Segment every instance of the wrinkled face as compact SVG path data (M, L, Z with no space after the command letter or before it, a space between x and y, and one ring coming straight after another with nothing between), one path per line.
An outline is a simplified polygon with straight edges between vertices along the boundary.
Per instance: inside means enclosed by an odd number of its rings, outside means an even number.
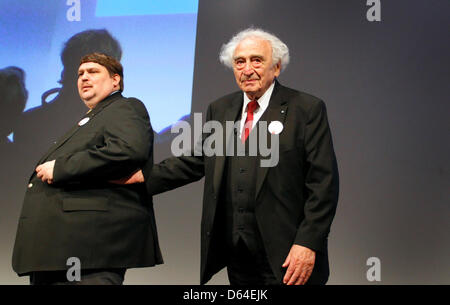
M78 72L78 91L81 98L87 106L92 109L101 101L114 91L119 89L120 76L117 74L111 76L106 68L98 63L88 62L80 65Z
M275 78L279 76L281 67L280 63L274 65L272 61L272 47L268 41L257 38L247 38L238 44L234 52L233 59L233 69L236 81L241 90L246 93L251 100L261 97L270 86Z

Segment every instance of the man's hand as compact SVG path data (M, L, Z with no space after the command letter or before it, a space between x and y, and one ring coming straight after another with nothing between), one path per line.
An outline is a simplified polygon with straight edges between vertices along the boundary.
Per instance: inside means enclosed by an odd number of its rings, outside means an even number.
M115 184L128 184L143 183L144 181L144 177L142 172L139 168L138 170L134 172L129 176L116 180L108 181Z
M287 270L283 279L283 283L289 285L304 285L309 278L313 270L315 261L315 252L308 248L298 245L294 244L291 249L282 267L287 268Z
M54 170L55 160L52 160L39 165L39 166L36 167L37 177L43 181L43 182L47 182L48 184L52 184L53 182L53 172Z

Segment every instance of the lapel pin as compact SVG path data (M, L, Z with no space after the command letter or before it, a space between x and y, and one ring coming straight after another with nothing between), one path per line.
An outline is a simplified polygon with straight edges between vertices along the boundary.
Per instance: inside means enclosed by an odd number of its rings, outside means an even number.
M90 119L89 117L85 117L87 118L83 118L83 119L79 121L78 125L81 126L85 125Z
M268 129L269 133L274 134L280 134L282 132L283 128L283 124L279 121L273 121L269 124Z

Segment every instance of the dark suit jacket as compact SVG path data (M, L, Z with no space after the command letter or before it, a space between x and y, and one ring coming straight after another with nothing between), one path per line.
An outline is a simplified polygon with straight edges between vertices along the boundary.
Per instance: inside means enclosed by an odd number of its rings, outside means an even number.
M326 283L329 273L327 250L327 239L335 213L338 197L338 170L324 103L316 97L282 86L277 81L268 106L263 116L268 124L273 121L280 121L285 126L279 137L279 163L274 167L258 167L256 177L256 219L272 269L278 280L282 280L285 270L281 267L293 244L301 245L316 251L315 267L308 283ZM222 185L225 160L224 156L184 156L169 158L154 167L150 163L143 171L149 194L157 194L205 177L201 231L201 284L205 283L226 264L223 248L223 242L214 225ZM206 121L215 120L220 122L225 126L225 121L235 121L242 107L243 101L243 92L237 92L221 98L209 105ZM203 135L203 141L209 136Z
M49 185L39 180L35 172L31 175L25 196L18 226L12 262L14 270L21 276L33 271L67 270L66 262L69 257L76 257L80 259L82 269L99 268L122 268L152 266L163 262L159 248L152 201L143 185L126 186L110 184L104 181L121 178L137 167L143 166L145 161L152 162L153 146L153 133L145 106L138 100L131 98L125 98L119 93L115 93L99 103L92 111L85 116L90 118L88 122L82 126L76 125L52 146L37 164L56 159L54 170L54 183Z

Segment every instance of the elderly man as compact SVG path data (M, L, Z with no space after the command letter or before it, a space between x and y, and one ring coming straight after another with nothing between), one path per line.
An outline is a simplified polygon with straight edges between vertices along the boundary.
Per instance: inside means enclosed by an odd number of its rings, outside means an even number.
M314 96L282 86L276 79L289 62L289 48L276 37L262 30L250 28L239 33L223 46L220 56L221 62L233 69L236 81L241 91L225 96L209 105L206 121L218 121L225 125L227 121L235 122L240 121L238 134L247 151L249 147L247 138L256 132L257 126L264 121L268 127L258 129L264 136L273 133L279 136L279 161L274 167L261 167L261 154L253 155L230 154L210 156L194 154L168 159L154 166L150 163L140 172L130 177L127 183L145 181L150 194L157 194L205 177L201 233L201 284L205 283L217 272L226 266L231 285L325 284L329 275L327 248L327 238L336 208L338 196L338 171L324 103ZM208 140L208 135L203 135L203 141ZM227 137L224 143L231 143Z
M78 70L78 92L89 111L79 122L52 146L39 162L29 181L18 226L13 256L13 268L20 276L30 275L31 284L122 284L126 268L151 266L163 263L158 243L152 202L143 185L122 186L109 184L103 181L120 177L152 159L153 134L145 106L137 99L123 97L123 68L115 58L99 53L94 53L82 57ZM77 268L81 269L81 276L77 277Z

